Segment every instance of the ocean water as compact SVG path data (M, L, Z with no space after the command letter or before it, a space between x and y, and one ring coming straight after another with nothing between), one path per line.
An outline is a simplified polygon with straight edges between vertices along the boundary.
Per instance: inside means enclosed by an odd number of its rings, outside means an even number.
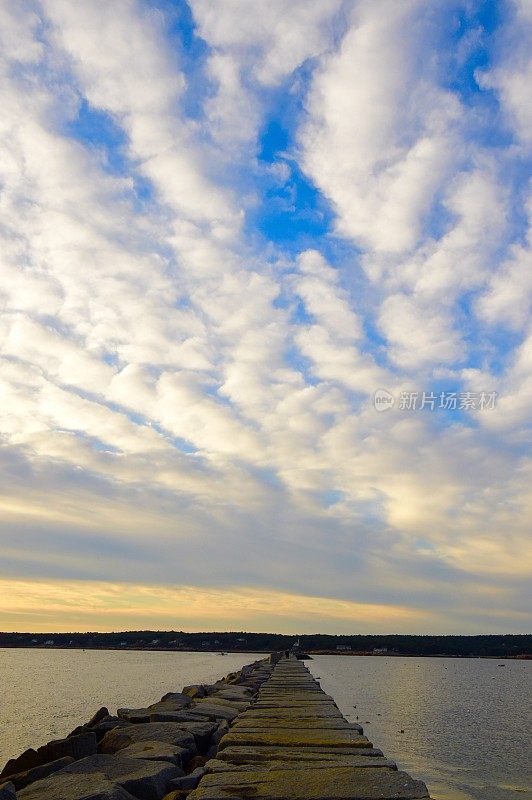
M211 683L253 661L264 658L264 654L232 654L171 652L20 649L0 649L0 770L8 759L17 756L27 748L39 746L54 738L62 738L80 724L85 723L100 706L107 706L112 714L120 707L141 707L157 701L167 692L180 690L185 685L195 683Z
M363 724L365 735L402 769L425 782L434 800L518 800L532 797L532 761L530 711L532 662L517 660L335 656L314 656L313 660L305 662L326 692L332 696L346 718Z
M531 662L507 660L334 656L317 656L305 662L348 719L362 723L366 735L404 770L426 782L435 800L517 800L531 798L530 694ZM113 714L119 706L143 706L158 700L165 692L178 691L186 684L198 682L209 683L265 655L125 651L0 649L0 765L23 750L66 735L105 704Z

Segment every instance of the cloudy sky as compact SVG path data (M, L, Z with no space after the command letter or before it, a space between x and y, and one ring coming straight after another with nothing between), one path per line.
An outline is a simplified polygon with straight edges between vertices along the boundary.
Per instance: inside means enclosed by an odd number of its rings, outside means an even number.
M2 0L0 15L0 630L237 629L301 632L528 632L532 502L532 355L529 169L532 125L531 0L182 0Z

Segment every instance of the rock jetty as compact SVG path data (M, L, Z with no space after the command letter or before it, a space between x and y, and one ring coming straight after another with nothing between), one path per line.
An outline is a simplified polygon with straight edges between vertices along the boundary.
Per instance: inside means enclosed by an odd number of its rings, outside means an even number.
M160 701L144 708L120 708L114 717L103 707L85 724L75 729L68 737L26 752L8 762L0 774L0 800L181 800L187 796L191 800L317 800L425 800L430 798L425 784L402 772L366 739L360 726L347 721L300 660L273 655L268 659L257 661L211 685L192 685L164 696Z

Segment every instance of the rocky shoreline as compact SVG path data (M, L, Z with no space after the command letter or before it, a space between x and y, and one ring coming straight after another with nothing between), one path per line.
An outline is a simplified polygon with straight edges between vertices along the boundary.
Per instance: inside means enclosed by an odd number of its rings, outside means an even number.
M0 800L185 800L387 800L430 800L426 785L403 772L365 737L361 725L346 721L331 696L326 695L302 661L287 652L254 662L212 684L194 684L164 695L159 701L143 708L120 708L114 716L104 707L64 739L56 740L9 761L0 774Z
M202 684L186 686L180 691L166 694L158 702L144 708L121 708L112 716L106 707L99 709L89 721L73 730L66 738L52 741L36 749L30 749L6 764L0 774L0 800L136 800L160 800L172 791L172 798L183 797L194 788L205 772L204 764L216 754L219 741L228 732L230 723L253 702L263 682L270 677L272 669L271 659L264 659L246 666L211 685Z

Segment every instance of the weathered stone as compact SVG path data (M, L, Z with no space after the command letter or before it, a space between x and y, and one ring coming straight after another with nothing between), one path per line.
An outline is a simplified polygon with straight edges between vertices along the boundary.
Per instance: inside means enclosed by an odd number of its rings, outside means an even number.
M115 729L128 727L130 723L113 716L110 716L103 719L92 728L96 736L98 743L101 741L108 732Z
M224 679L217 681L213 684L208 685L204 685L206 695L210 695L215 693L221 690L229 688L228 687Z
M36 750L30 748L25 751L18 757L8 761L0 774L0 778L1 778L24 771L25 771L42 764L42 759Z
M382 750L374 748L326 748L322 747L290 748L268 746L254 747L241 746L233 747L229 746L217 752L216 759L235 764L249 764L279 760L285 761L287 757L299 762L303 761L310 762L317 760L336 760L343 757L372 758L383 756Z
M284 770L229 772L205 775L198 787L189 796L190 800L241 800L250 796L269 800L428 800L429 795L424 782L412 780L406 773L384 768L357 768L328 766L318 769L308 770L303 778L300 769Z
M180 720L176 720L174 712L167 713L159 713L150 715L150 722L154 723L161 722L172 722L182 730L191 733L194 737L197 746L199 750L205 750L211 745L211 738L217 728L217 722L199 721L189 721L185 722Z
M117 710L117 714L120 719L136 724L149 722L151 714L167 712L179 712L191 706L193 701L190 697L182 693L168 693L159 701L143 708L121 708Z
M194 684L183 687L182 693L193 699L205 697L206 693L207 693L205 687L206 686Z
M229 731L229 727L228 722L224 720L218 724L217 728L215 732L212 737L212 744L218 745L221 740Z
M204 701L193 708L193 711L196 716L208 719L221 720L225 719L230 722L236 718L239 713L238 709L233 709L228 706L224 706L219 704L215 704L215 699L214 697L212 703Z
M45 778L54 773L62 769L74 761L72 757L66 756L64 757L32 768L32 769L11 775L9 779L14 785L16 790L19 790L38 780Z
M17 800L135 800L134 796L120 786L110 781L98 772L84 775L65 775L60 773L32 784L18 793Z
M92 731L87 731L78 735L59 740L54 740L38 748L37 752L41 758L42 762L46 763L52 761L68 756L74 759L84 758L97 753L97 741L96 734Z
M373 746L366 737L360 735L357 731L330 730L309 730L279 729L272 727L263 731L257 731L245 732L244 728L237 731L232 729L220 742L219 749L236 745L259 746L314 747L354 747L369 748Z
M204 705L215 705L230 709L234 709L238 711L243 711L250 707L250 700L233 700L225 699L218 694L215 694L197 701L194 707L196 709L200 708Z
M101 707L85 725L90 728L95 726L105 718L110 716L109 711L106 707Z
M142 742L137 742L119 751L120 757L127 758L138 758L146 760L166 761L182 769L183 765L188 759L188 751L179 746L157 741L146 741Z
M0 785L0 800L16 800L16 793L15 788L12 782L7 782Z
M110 781L122 787L132 795L143 800L160 800L165 794L170 781L179 775L177 768L167 762L161 762L137 759L131 759L120 756L96 755L73 763L60 772L57 777L68 775L82 776L88 774L100 774Z
M146 741L158 741L178 745L186 750L191 757L197 754L197 749L193 735L187 731L183 731L179 726L171 722L159 722L136 725L129 725L125 728L118 728L107 733L99 746L99 751L104 754L110 754L115 753L137 742Z
M186 707L191 705L192 701L190 697L183 693L175 692L169 692L164 695L155 705L163 704L167 705L174 704L174 710L177 710L181 707Z
M244 712L239 716L239 720L251 718L258 719L269 719L273 718L280 719L289 719L309 717L314 719L325 718L343 718L342 714L336 706L331 703L325 703L316 708L317 704L295 708L290 708L283 706L276 708L258 708L254 704L249 710Z
M287 677L278 679L272 678L265 683L261 690L261 694L277 691L285 691L292 689L304 688L306 690L320 691L321 689L318 683L314 679L294 678Z
M235 686L225 688L209 695L211 697L225 699L229 701L240 701L249 702L252 697L252 690L248 687L243 687L235 685Z
M208 760L208 758L204 756L199 755L192 758L187 765L187 772L191 772L200 767L204 767Z
M203 767L198 767L192 772L185 776L173 779L170 781L169 788L175 790L190 790L196 788L200 780L206 773L206 769Z
M355 730L361 733L363 729L358 723L350 723L342 717L325 719L309 717L286 719L280 719L275 717L258 719L252 717L246 718L238 717L231 729L238 732L241 729L256 729L274 726L280 729L288 728L305 729L330 729Z
M287 704L294 706L301 704L307 705L312 704L322 704L326 702L334 702L331 697L320 692L290 692L283 696L277 694L261 697L260 695L254 706L258 708L263 707L273 707L280 706Z
M150 716L152 712L149 708L140 708L136 709L128 708L117 708L117 715L120 719L133 724L138 724L146 722L149 722Z
M150 718L159 714L171 715L171 721L180 722L205 722L206 719L206 715L201 713L196 713L195 706L182 711L155 711L150 714ZM146 720L150 722L150 719Z
M281 770L290 770L299 769L304 770L328 767L375 768L384 767L390 769L397 769L396 763L385 758L354 755L338 755L331 753L314 754L309 758L305 758L304 751L297 751L290 749L287 753L285 749L283 757L266 760L251 757L243 763L236 763L215 758L209 760L206 766L207 772L212 773L238 771L266 771L274 769ZM299 759L298 753L302 754Z
M330 705L335 705L333 701L325 695L318 694L311 700L309 692L309 699L305 695L295 696L290 696L280 699L266 699L262 700L259 698L252 708L291 708L306 707L311 708L315 706L318 710L321 706Z

